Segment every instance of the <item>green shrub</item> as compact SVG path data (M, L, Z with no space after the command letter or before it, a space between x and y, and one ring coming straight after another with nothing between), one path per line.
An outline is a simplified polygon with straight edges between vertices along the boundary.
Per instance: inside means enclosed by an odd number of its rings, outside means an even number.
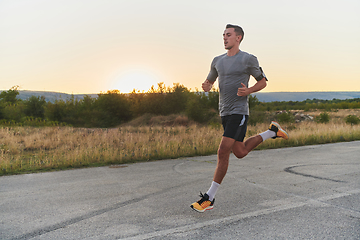
M261 123L267 122L266 121L266 112L262 111L250 111L250 114L248 124L254 126L256 126L256 124Z
M190 119L200 123L204 123L208 121L209 120L208 113L208 109L202 103L200 98L195 96L194 96L187 102L186 113L186 114L189 118Z
M95 104L96 108L97 106L98 113L95 117L99 127L113 127L118 125L131 119L131 114L129 101L125 94L120 94L117 90L113 90L106 93L99 94Z
M285 112L281 113L276 116L276 120L280 123L293 123L295 120L293 114L292 114L289 112Z
M35 118L42 118L42 120L45 116L45 108L46 102L45 97L41 96L35 97L37 96L31 96L28 100L24 102L24 112L26 116L34 117Z
M356 125L360 123L360 120L357 116L353 115L348 115L345 119L346 123L353 125Z
M22 102L18 102L18 103L11 104L13 103L8 103L2 110L2 114L5 120L13 120L16 122L20 122L21 120L24 116L25 115L23 109L24 109L24 105Z
M328 113L324 112L325 113L322 113L318 116L315 118L316 122L321 123L328 123L330 121L330 117Z
M17 95L19 95L19 86L15 85L17 86L14 86L10 89L7 91L0 91L0 101L5 102L3 103L7 103L16 104L14 103L18 102Z

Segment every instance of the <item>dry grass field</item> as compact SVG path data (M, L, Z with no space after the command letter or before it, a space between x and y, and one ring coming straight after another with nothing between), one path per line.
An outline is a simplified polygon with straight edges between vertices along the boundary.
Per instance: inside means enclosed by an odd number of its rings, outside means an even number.
M194 126L187 127L124 127L112 129L83 129L67 127L43 127L39 128L29 127L0 128L0 138L2 143L0 146L0 167L2 174L35 171L43 169L48 170L97 165L118 164L139 161L143 161L168 158L175 158L181 156L185 156L204 155L214 153L220 138L217 130L213 128Z
M218 126L199 126L194 124L189 126L127 126L111 129L92 129L65 127L0 127L0 175L83 167L130 163L130 162L156 160L201 155L215 154L222 135L222 128ZM360 111L354 110L340 110L336 112L329 112L331 122L324 124L308 121L297 123L282 124L291 137L288 141L280 139L268 140L259 146L258 149L274 148L298 146L346 141L360 140L360 125L345 124L344 118L350 114L359 116ZM267 129L268 125L264 123L248 127L248 136L259 133ZM320 111L305 113L314 116L320 115Z

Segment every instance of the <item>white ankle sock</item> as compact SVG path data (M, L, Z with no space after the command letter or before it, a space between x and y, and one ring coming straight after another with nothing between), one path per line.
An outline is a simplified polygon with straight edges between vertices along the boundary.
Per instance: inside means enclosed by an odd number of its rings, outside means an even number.
M268 139L276 136L276 133L274 131L268 130L264 132L259 134L262 138L263 140L264 141Z
M209 197L209 200L212 201L213 201L214 198L216 194L217 190L220 185L220 184L217 183L213 181L210 188L209 189L207 193Z

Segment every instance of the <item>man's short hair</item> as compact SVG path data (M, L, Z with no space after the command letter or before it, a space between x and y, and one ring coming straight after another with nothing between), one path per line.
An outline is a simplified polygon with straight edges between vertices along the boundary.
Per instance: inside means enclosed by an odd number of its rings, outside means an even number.
M241 35L242 37L240 41L240 42L242 41L244 37L244 33L243 29L239 26L237 25L227 24L226 27L226 29L230 28L234 28L234 30L236 34L237 35Z

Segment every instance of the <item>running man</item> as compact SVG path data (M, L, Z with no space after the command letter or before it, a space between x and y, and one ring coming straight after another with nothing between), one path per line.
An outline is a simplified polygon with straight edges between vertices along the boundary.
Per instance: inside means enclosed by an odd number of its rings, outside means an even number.
M218 149L218 154L217 165L212 183L208 191L204 194L200 193L201 199L190 206L195 210L201 212L212 209L215 201L215 195L227 171L229 163L229 158L231 151L238 158L242 158L264 141L270 138L281 138L288 139L288 134L283 130L279 124L275 122L271 122L268 130L255 136L250 137L244 142L245 135L247 130L247 123L249 114L248 99L248 95L252 93L257 92L265 88L267 84L267 79L260 66L256 57L240 50L239 46L244 37L243 29L240 26L228 24L223 35L224 45L227 53L221 55L214 58L211 65L211 68L206 80L202 83L202 87L205 92L210 91L217 78L219 86L219 110L224 130L223 136ZM248 87L250 75L254 77L257 81L253 86Z

